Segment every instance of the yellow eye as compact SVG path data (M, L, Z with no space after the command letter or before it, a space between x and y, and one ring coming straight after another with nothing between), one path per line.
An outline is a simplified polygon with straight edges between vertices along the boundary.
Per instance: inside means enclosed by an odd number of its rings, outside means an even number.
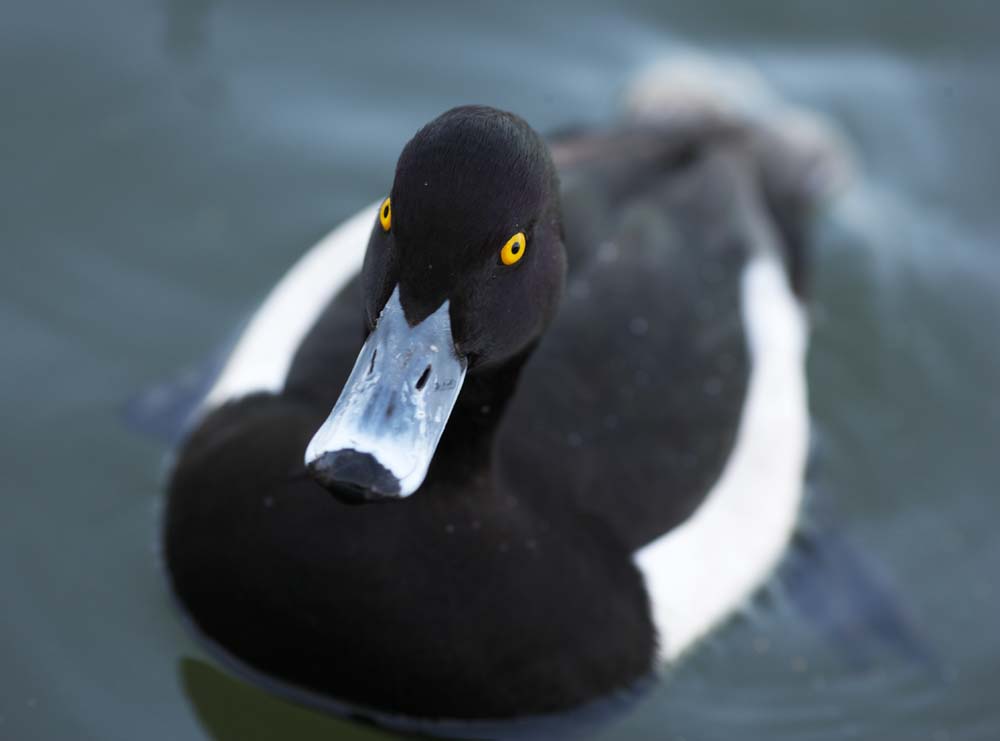
M518 232L508 240L502 249L500 254L503 264L509 266L518 262L524 255L526 243L526 239L523 232Z
M386 198L381 205L379 213L379 221L383 230L387 232L391 229L391 198Z

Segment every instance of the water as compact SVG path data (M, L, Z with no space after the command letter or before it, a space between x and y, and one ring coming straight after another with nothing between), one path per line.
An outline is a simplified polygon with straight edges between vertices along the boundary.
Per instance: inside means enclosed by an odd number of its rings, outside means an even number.
M996 678L1000 663L1000 561L997 432L1000 422L1000 217L996 210L1000 109L993 5L966 1L937 12L933 3L798 4L635 1L615 7L557 1L529 11L504 3L471 10L428 4L215 3L210 0L110 1L99 4L40 2L6 8L0 28L0 255L4 496L0 519L0 739L377 739L383 734L286 705L216 671L185 634L168 600L154 547L164 447L123 429L119 409L131 393L205 357L223 341L297 255L340 219L385 193L399 149L420 124L454 103L487 102L518 111L541 129L611 117L621 85L636 69L665 53L693 48L753 63L787 96L834 116L857 150L862 178L819 233L814 344L810 360L811 401L824 452L816 483L830 517L894 590L935 662L933 668L886 651L861 665L846 661L778 593L713 638L630 714L602 732L606 739L853 738L986 739L1000 736Z

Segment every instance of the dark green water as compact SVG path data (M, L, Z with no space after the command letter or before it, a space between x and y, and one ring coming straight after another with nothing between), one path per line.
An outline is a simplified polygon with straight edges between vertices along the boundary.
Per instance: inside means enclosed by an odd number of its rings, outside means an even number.
M484 101L520 112L540 129L613 116L620 87L642 64L690 47L755 64L785 96L831 115L856 147L862 176L823 229L817 253L815 332L810 364L811 399L824 454L816 483L845 535L891 585L938 665L934 671L887 651L863 666L848 663L778 595L714 637L628 716L602 731L605 739L992 739L1000 737L997 677L1000 672L1000 539L994 534L1000 511L1000 250L996 201L1000 185L997 10L989 3L959 2L935 11L931 2L801 3L637 2L605 7L562 0L528 12L504 3L471 10L461 6L185 0L85 3L21 2L0 16L0 308L3 494L0 517L0 739L373 739L382 735L283 704L215 670L185 634L168 600L155 547L164 448L123 428L120 407L133 392L201 359L224 340L300 252L342 218L386 192L399 148L422 123L453 104Z

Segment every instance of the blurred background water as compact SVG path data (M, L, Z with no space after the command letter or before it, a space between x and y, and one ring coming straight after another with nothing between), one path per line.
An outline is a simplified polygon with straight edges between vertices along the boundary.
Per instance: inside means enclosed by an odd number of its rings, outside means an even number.
M832 116L856 148L861 178L819 230L810 378L812 403L822 452L815 487L840 531L897 596L934 661L933 668L886 651L863 663L848 661L774 590L700 649L629 714L601 731L606 739L994 739L1000 737L999 539L1000 279L998 22L1000 11L987 2L742 3L636 0L610 5L562 0L541 5L164 0L87 2L22 1L5 5L0 27L0 307L3 500L0 508L0 739L387 739L386 735L281 703L215 669L185 633L168 599L155 547L164 447L123 427L121 407L134 392L202 359L225 340L293 260L338 221L387 191L398 150L421 124L455 103L485 102L519 112L540 130L613 118L623 84L641 67L668 53L691 51L736 59L756 67L784 96Z

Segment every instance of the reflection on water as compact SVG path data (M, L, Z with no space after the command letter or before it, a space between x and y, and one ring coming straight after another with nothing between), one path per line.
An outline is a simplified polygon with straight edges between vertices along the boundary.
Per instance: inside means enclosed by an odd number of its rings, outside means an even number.
M349 741L372 741L386 737L381 732L366 729L358 724L336 719L292 705L246 683L232 678L205 662L186 657L179 662L178 670L184 691L190 700L205 731L217 741L273 741L278 738L299 741L329 741L334 738Z
M970 0L951 3L946 17L930 2L802 5L772 2L717 7L693 0L551 3L520 12L506 4L393 6L311 2L215 4L207 0L170 0L158 5L107 0L98 13L84 4L46 0L9 8L0 27L2 114L0 322L3 326L4 500L0 579L6 598L0 621L0 739L382 738L381 733L291 707L198 661L170 603L154 556L163 446L127 432L118 412L135 391L210 356L300 252L342 218L385 192L401 144L425 121L458 102L486 102L516 110L542 130L612 117L623 82L644 63L691 46L755 63L791 99L831 115L857 148L862 179L818 232L810 398L825 464L816 475L837 529L890 586L939 668L880 646L867 628L847 640L874 647L854 663L777 588L691 656L603 738L772 739L913 738L961 740L1000 737L995 681L1000 658L1000 600L996 438L1000 422L1000 255L995 187L1000 96L995 80L995 8Z

